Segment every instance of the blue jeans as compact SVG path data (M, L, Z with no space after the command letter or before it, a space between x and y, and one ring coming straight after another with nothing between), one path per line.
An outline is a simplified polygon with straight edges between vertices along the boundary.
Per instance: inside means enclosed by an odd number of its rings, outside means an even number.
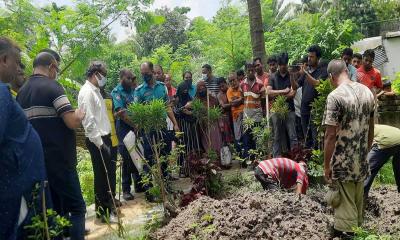
M69 230L69 234L71 239L77 240L84 239L85 229L85 220L86 206L82 194L79 181L78 174L75 167L75 169L61 169L57 171L48 172L48 176L51 194L55 210L62 216L66 217L70 221L72 225Z
M294 149L298 144L296 129L295 124L295 116L296 118L295 112L289 112L286 118L284 120L275 113L271 114L271 121L272 123L274 140L273 145L273 157L280 157L282 153L282 150L286 150L287 146L286 135L289 137L290 149Z
M380 149L376 146L373 146L367 157L368 162L369 160L371 174L364 183L364 195L367 196L370 189L372 185L374 179L379 171L388 160L393 156L392 163L393 169L398 191L400 194L400 145L385 149Z

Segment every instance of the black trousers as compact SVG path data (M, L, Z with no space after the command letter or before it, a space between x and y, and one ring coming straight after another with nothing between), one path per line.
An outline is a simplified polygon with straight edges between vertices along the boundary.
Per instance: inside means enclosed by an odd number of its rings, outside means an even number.
M97 216L109 214L114 211L113 205L112 196L115 196L116 182L116 163L112 156L112 145L110 135L101 137L104 143L111 151L102 150L101 152L103 157L103 160L101 156L100 151L95 144L91 142L87 137L86 140L86 145L90 153L93 167L94 177L95 208ZM106 173L106 168L107 170L108 178L110 182L111 193L108 185Z
M261 168L257 166L254 171L254 172L256 178L261 184L264 190L275 189L279 188L279 187L278 183L267 177L261 169Z

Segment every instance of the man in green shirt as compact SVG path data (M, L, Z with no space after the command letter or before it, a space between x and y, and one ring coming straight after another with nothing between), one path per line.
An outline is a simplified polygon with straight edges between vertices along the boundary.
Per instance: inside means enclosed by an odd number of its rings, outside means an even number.
M367 158L369 162L370 166L371 174L366 180L364 184L364 195L367 197L372 184L375 177L384 164L386 164L391 157L393 157L392 162L393 169L397 186L398 191L400 194L400 129L398 128L386 125L380 125L376 124L374 131L374 139L373 143L372 148L369 153Z

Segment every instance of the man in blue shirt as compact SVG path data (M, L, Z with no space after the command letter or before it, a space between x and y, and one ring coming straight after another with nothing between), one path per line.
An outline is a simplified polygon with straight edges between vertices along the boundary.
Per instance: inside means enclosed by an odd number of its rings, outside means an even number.
M148 103L154 100L160 99L164 101L168 106L167 114L173 124L175 132L179 132L179 128L171 107L168 100L168 92L166 87L164 83L155 80L153 76L154 71L152 62L143 62L140 67L141 74L144 82L135 89L134 101L140 103ZM146 159L150 165L154 164L153 152L151 148L151 139L155 137L157 143L158 135L154 130L148 134L143 134L143 140L144 154ZM162 139L168 140L168 137L166 133L166 128L162 132ZM146 199L149 201L154 201L153 197L146 192ZM166 155L169 153L167 148L163 148L161 154L162 155ZM167 167L164 163L163 167L163 171L164 177L167 177L166 169ZM147 174L149 171L148 166L144 166L144 170ZM147 189L151 186L145 186ZM165 144L168 146L168 143Z
M43 187L46 179L46 174L42 147L40 139L37 133L32 127L21 108L12 97L9 87L6 85L17 78L22 72L20 52L19 48L10 40L6 38L0 37L0 147L0 235L0 239L27 239L24 226L31 224L31 217L42 212L42 189L39 188L36 201L32 197L36 185ZM50 207L51 199L46 197L47 207ZM35 212L31 206L35 206L37 212Z
M122 184L123 198L127 201L135 199L131 192L132 176L135 181L135 192L140 192L144 190L142 190L141 179L139 173L137 169L133 163L129 153L123 141L126 135L131 131L135 131L133 124L129 119L126 113L126 110L129 104L133 102L134 98L134 92L136 84L136 77L130 70L126 69L122 69L120 72L120 83L112 90L111 94L113 99L114 111L117 113L118 117L116 121L116 130L119 142L118 150L121 155L123 160L122 169Z
M357 69L351 64L353 56L353 50L350 48L345 48L342 52L342 60L346 63L350 79L354 82L357 82Z

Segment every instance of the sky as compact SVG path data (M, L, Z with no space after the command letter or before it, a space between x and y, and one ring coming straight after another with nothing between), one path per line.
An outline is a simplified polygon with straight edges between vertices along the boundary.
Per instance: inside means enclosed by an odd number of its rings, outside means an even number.
M183 6L190 7L191 11L188 13L188 17L191 19L198 16L202 16L207 19L211 20L221 6L221 0L155 0L151 8L153 10L165 6L169 8L173 8L177 6ZM111 25L111 31L117 39L117 41L122 41L126 39L133 31L130 29L122 27L117 21ZM45 5L54 2L58 5L67 5L74 6L74 0L32 0L40 5ZM300 2L300 0L285 0L285 3L290 2Z

